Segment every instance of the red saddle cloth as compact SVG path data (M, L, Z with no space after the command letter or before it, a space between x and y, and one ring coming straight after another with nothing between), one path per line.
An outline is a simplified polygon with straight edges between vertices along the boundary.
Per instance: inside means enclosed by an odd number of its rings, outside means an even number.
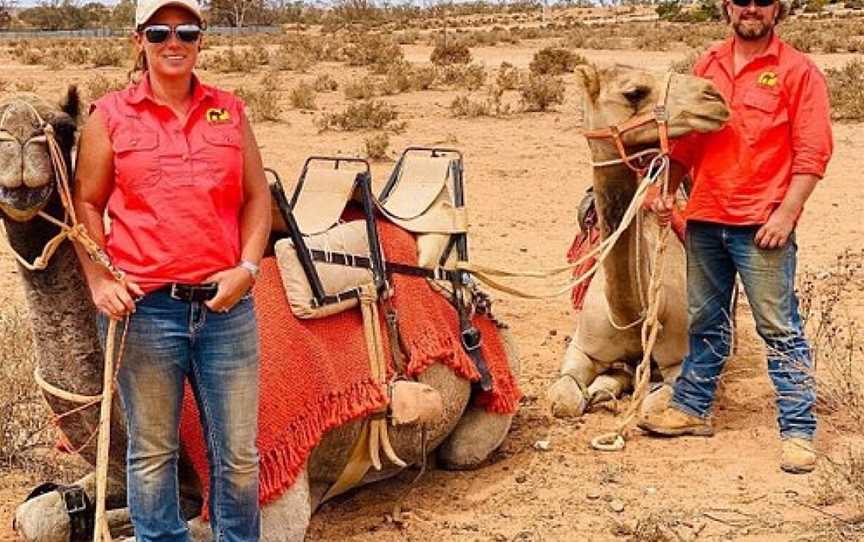
M254 288L255 310L258 319L261 350L259 426L258 444L260 456L260 500L262 504L273 501L293 484L310 453L327 431L380 409L386 404L386 393L371 377L359 307L322 319L300 320L291 313L274 258L265 258ZM447 301L432 290L423 278L394 274L392 302L399 315L398 325L407 358L407 374L414 377L436 362L446 365L458 375L472 381L479 380L479 375L461 346L457 313ZM521 394L510 370L504 344L496 324L487 318L478 316L473 319L483 336L482 351L494 382L493 390L475 395L474 404L493 412L507 414L516 412ZM207 453L194 398L187 384L180 429L182 445L204 487L204 515L209 491ZM416 265L416 244L412 235L387 222L379 222L378 227L383 250L388 260ZM381 317L382 336L388 341L383 312Z
M599 228L595 219L586 230L581 231L575 238L566 255L568 263L574 263L595 248L601 241ZM576 311L581 311L584 305L584 301L593 276L573 287L571 294L571 301ZM684 243L686 228L686 221L678 209L673 209L671 225L673 231L680 242ZM581 276L589 270L596 262L596 258L592 257L587 259L573 270L573 277ZM643 209L650 210L653 200L659 196L657 186L652 186L647 193L643 205Z

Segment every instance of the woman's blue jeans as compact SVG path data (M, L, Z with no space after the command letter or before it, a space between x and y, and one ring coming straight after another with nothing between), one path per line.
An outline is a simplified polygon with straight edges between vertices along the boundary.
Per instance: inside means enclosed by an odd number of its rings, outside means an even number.
M258 541L260 533L260 517L258 501L259 459L256 443L257 431L259 349L256 320L251 295L242 299L227 313L212 312L202 303L176 300L164 291L156 291L139 300L131 318L118 378L119 391L127 417L128 442L127 459L127 483L128 503L137 542L189 541L188 529L180 510L177 466L179 447L179 425L185 378L189 379L199 410L208 451L210 487L209 513L215 541ZM100 325L104 338L107 320L102 316ZM122 323L118 328L118 347Z
M794 289L797 247L793 233L784 247L768 250L759 248L753 240L759 226L732 226L690 221L687 225L686 245L689 330L689 352L683 362L682 372L675 384L672 405L682 411L704 418L709 415L720 375L731 348L731 320L729 310L736 274L740 277L755 320L757 331L767 346L768 369L775 388L780 432L782 438L799 437L812 440L816 427L816 421L812 411L816 396L809 345L804 337Z

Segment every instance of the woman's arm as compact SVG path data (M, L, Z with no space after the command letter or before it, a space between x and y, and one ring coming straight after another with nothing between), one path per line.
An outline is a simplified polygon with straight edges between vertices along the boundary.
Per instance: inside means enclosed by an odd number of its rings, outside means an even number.
M105 206L113 188L113 152L104 117L98 109L93 111L83 129L79 145L79 151L76 166L76 174L72 199L79 222L83 224L91 238L101 247L105 247L105 235L103 217ZM82 267L94 303L99 310L107 316L116 319L120 319L130 312L134 312L135 306L132 295L144 295L139 286L131 282L120 283L105 268L91 260L87 254L79 245L75 243L75 249Z
M241 260L258 265L265 251L271 228L271 212L270 195L258 146L249 122L244 116L243 127L243 146L244 160L243 183L244 200L239 219L241 247ZM207 282L215 282L219 284L217 295L205 304L211 309L218 312L227 310L243 296L253 283L253 276L245 269L237 267L216 273L207 279Z

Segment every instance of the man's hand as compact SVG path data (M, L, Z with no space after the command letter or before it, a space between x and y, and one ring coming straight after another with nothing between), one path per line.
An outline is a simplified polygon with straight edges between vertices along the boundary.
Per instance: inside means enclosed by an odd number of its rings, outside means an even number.
M107 274L96 278L91 286L92 299L98 310L111 319L119 321L127 315L135 312L135 304L133 296L143 296L144 292L136 283L128 281L118 281Z
M774 249L784 247L796 225L797 214L792 214L784 211L782 207L778 207L770 216L768 220L764 225L760 227L755 236L754 241L759 248L766 249Z
M238 267L225 270L216 273L207 278L204 282L214 282L218 285L216 296L204 304L213 312L226 312L232 308L249 289L253 283L253 279L251 273L245 269Z
M671 222L674 208L674 196L670 194L664 197L659 195L652 200L651 205L651 211L655 214L657 221L660 226L666 226Z

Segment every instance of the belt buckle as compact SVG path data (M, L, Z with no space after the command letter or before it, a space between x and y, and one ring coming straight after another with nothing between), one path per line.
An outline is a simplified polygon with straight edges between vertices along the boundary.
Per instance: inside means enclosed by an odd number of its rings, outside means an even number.
M169 294L171 298L177 300L184 301L184 300L178 293L178 283L172 283L171 286L170 290L170 294Z

